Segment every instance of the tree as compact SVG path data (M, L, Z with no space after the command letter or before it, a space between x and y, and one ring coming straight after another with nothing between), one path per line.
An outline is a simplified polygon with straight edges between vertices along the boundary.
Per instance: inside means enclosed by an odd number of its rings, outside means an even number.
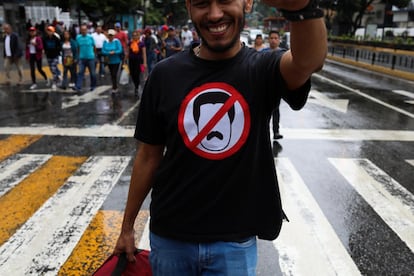
M360 27L362 19L367 9L377 1L374 0L321 0L320 5L321 7L334 9L336 12L335 23L339 29L337 31L339 35L346 34L350 34L354 33L356 29ZM385 4L385 8L384 12L386 16L384 18L384 24L390 21L392 22L392 6L396 6L399 8L407 7L411 0L383 0L380 2ZM387 20L387 15L389 16Z
M70 8L74 8L78 11L82 11L92 20L97 20L101 19L105 22L109 21L117 14L123 14L129 11L132 12L142 7L136 3L139 1L129 0L70 0L66 1L54 0L48 0L49 4L53 5L58 6L64 10L69 10Z
M188 16L185 4L185 0L157 0L155 1L154 2L154 8L163 10L162 11L162 13L164 17L164 21L163 24L174 25L185 25L188 19Z
M134 13L137 9L144 10L142 4L146 1L128 0L70 0L66 1L56 0L49 0L49 4L56 6L58 6L64 10L74 9L83 11L91 20L102 20L106 23L112 21L117 14L124 14L129 12ZM188 17L185 5L185 0L157 0L155 1L148 1L151 3L150 7L146 9L145 20L145 24L150 25L169 24L174 25L182 25L186 24Z

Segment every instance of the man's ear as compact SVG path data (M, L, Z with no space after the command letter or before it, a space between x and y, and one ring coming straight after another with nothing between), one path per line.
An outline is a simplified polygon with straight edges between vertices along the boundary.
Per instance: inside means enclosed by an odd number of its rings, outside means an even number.
M253 5L254 1L255 0L246 0L245 3L245 13L250 13L252 10Z

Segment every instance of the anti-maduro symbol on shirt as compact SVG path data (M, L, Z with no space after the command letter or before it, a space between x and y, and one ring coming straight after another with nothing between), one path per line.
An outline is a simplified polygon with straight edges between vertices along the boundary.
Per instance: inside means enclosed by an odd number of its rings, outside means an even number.
M250 128L250 115L248 106L246 102L239 92L233 87L225 83L216 82L214 83L208 83L194 89L190 92L181 104L178 121L178 128L186 146L195 153L207 159L217 160L226 158L237 152L246 141Z

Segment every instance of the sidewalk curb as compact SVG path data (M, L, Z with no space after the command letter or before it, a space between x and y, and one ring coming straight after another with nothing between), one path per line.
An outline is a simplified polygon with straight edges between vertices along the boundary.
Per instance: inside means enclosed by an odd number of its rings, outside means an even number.
M385 74L390 76L399 78L411 81L414 81L414 73L411 73L398 70L394 70L380 66L372 65L365 63L358 62L347 59L342 58L328 55L326 59L334 61L341 63L342 63L356 67L362 68L379 73Z

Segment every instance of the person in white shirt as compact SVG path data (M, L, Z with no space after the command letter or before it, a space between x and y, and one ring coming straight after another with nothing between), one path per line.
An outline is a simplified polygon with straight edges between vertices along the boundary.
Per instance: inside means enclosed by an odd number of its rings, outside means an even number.
M23 71L21 58L23 55L22 47L21 46L20 39L17 33L13 32L10 24L3 24L4 38L4 49L3 53L4 57L4 66L5 72L7 79L6 84L9 85L10 83L10 73L12 64L16 65L19 77L18 85L22 84L23 78Z
M98 72L101 77L104 77L105 72L105 68L104 57L102 54L102 49L104 41L107 41L107 37L105 35L102 31L102 27L101 26L97 26L96 30L92 35L92 37L95 43L96 53L97 62L97 66L99 66L99 70Z
M182 30L181 35L182 44L184 48L184 50L189 49L193 40L193 35L191 31L189 29L187 25L185 25Z

